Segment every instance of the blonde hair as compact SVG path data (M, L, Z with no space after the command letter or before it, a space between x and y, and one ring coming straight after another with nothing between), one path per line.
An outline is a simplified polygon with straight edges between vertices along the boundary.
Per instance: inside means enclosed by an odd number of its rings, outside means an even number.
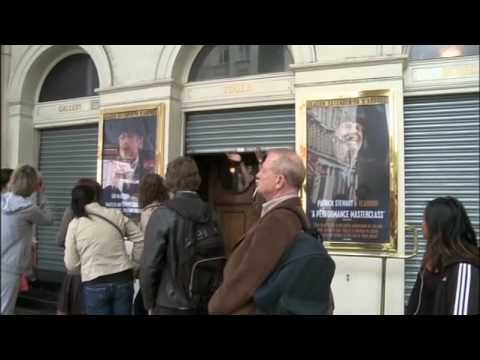
M272 154L277 155L276 159L272 161L272 169L279 174L284 175L288 183L292 186L300 190L304 181L306 172L305 167L302 160L298 154L294 151L289 149L275 149L268 152L268 155Z
M26 197L30 196L36 189L39 183L40 178L39 174L35 168L29 165L24 165L19 167L13 172L11 180L8 186L8 190L19 196Z

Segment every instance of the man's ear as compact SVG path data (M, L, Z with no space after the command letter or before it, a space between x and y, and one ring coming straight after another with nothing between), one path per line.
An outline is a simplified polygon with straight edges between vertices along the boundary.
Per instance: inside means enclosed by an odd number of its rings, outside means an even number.
M286 183L286 179L284 175L277 175L275 180L275 184L278 189L285 187Z

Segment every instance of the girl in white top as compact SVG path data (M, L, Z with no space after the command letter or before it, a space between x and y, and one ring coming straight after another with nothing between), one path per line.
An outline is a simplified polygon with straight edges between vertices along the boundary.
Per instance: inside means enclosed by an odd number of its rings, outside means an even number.
M117 210L104 207L95 201L95 191L90 186L78 185L72 190L72 210L75 218L69 223L66 237L65 250L65 264L68 271L75 272L80 271L82 280L85 299L86 314L131 314L131 307L133 300L133 287L134 273L138 271L143 249L143 235L136 224ZM126 241L130 241L133 245L131 259L126 249Z

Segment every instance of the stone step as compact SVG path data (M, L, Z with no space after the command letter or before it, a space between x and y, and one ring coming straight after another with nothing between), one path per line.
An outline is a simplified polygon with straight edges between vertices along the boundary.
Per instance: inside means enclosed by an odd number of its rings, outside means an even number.
M48 309L42 309L28 308L22 307L17 305L15 311L15 315L56 315L56 310Z
M28 292L21 292L18 297L16 309L23 314L35 314L39 312L42 314L55 314L57 306L58 296L60 288L60 284L56 283L50 283L36 280L38 281L30 282L30 288Z

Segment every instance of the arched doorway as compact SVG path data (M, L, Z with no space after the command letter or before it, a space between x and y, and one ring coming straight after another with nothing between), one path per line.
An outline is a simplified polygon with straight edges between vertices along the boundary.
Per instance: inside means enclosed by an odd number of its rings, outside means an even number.
M12 149L5 158L7 166L14 167L21 163L27 163L37 165L38 143L38 134L34 129L44 126L51 126L55 124L36 124L34 106L38 102L39 90L46 76L53 66L67 56L80 53L89 54L98 72L98 83L100 88L109 88L112 84L112 76L109 59L103 46L99 45L31 45L26 48L15 69L9 81L8 90L8 120L5 131L9 134L4 148Z

